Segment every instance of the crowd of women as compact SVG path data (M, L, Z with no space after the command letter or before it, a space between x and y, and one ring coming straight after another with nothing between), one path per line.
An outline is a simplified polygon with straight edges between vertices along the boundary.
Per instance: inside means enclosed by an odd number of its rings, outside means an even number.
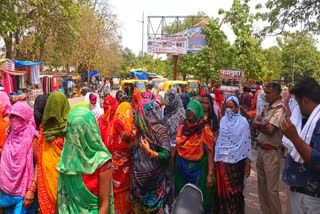
M94 94L88 94L83 102L78 103L71 108L65 95L60 92L55 92L49 95L41 95L36 98L34 110L24 102L20 101L12 105L5 93L0 92L0 207L5 208L5 213L114 213L118 214L145 213L169 213L175 198L186 183L193 183L203 192L203 205L206 213L244 213L244 178L250 174L251 145L249 124L246 119L240 115L240 108L238 98L232 96L226 99L224 117L220 113L221 106L217 105L212 94L206 94L191 99L185 109L179 94L174 90L167 91L163 97L147 93L142 94L135 90L130 104L126 94L118 90L116 97L108 96L103 100L103 108L100 107L99 97Z

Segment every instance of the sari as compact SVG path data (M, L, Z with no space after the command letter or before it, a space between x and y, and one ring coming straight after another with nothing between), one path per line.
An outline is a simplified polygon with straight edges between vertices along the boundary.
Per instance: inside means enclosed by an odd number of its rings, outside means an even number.
M58 180L58 172L56 168L59 162L61 153L64 143L64 133L70 108L69 102L64 94L60 92L53 92L49 97L46 104L43 116L42 123L42 128L40 128L40 135L38 143L38 195L40 207L42 213L51 214L55 213L57 200Z
M10 108L11 104L8 95L4 92L0 91L0 149L2 149L4 145L6 138L7 134L6 133L7 129L9 126L9 120L5 118L4 118L6 110L9 108Z
M58 184L58 207L59 213L69 214L79 214L83 213L98 214L99 210L99 198L89 190L83 180L83 175L91 175L97 172L105 164L109 161L111 161L111 155L104 145L102 141L98 126L94 114L88 109L84 107L79 107L72 110L68 118L68 123L66 131L66 139L65 143L58 166L59 175ZM108 213L114 213L112 184L110 181L109 209ZM98 180L96 187L98 186Z
M208 159L206 151L213 153L213 144L215 137L207 121L203 119L204 115L202 106L198 100L191 100L187 107L187 111L190 110L195 114L195 120L191 122L186 119L179 127L177 133L177 146L176 144L177 153L175 167L175 191L176 195L179 193L185 184L190 183L195 184L202 191L204 199L203 205L206 210L208 210L213 207L214 188L215 184L211 188L207 188L206 184L206 180L208 173Z
M184 121L186 117L186 113L180 95L173 89L171 89L165 93L164 98L164 102L165 106L163 114L162 122L168 131L168 134L170 142L170 163L168 173L167 171L168 177L167 186L168 192L166 202L166 208L170 210L174 201L175 196L174 189L174 153L176 145L176 136L179 125Z
M243 193L244 185L245 159L248 158L252 160L250 128L246 119L240 114L240 110L236 113L232 112L231 109L226 109L226 115L221 119L219 136L215 146L216 177L217 185L217 192L216 209L218 214L238 214L245 213L245 206ZM239 107L239 102L237 98L232 96L227 99L227 102L233 100Z
M107 147L112 155L113 178L114 198L114 202L115 212L120 214L132 212L132 206L130 196L130 185L131 163L131 153L129 149L129 145L133 142L135 135L132 131L134 129L133 116L133 110L131 106L128 102L122 102L118 107L115 113L113 123L109 133L110 137L107 143Z
M140 125L143 123L136 123L139 134L136 141L140 142L142 136L147 137L149 140L150 149L157 152L157 158L150 158L141 148L139 143L136 143L132 151L132 163L131 192L133 203L135 213L162 213L167 194L167 182L166 171L169 165L170 147L168 132L164 125L162 125L160 121L161 113L161 109L158 103L152 101L149 103L145 103L143 107L144 107L142 112L136 110L135 117L141 117L145 122L149 128L147 134L143 132L147 131ZM134 121L141 121L139 119Z
M8 127L9 127L9 120L4 118L3 115L3 108L0 107L0 149L2 149L5 143L6 138L7 136L6 132ZM0 154L1 156L1 151Z
M103 110L100 105L100 98L98 94L92 93L87 93L84 99L84 101L90 104L90 108L93 113L94 114L96 119L97 119L103 114ZM91 104L90 102L90 98L92 99L96 99L96 103L95 104Z
M7 114L17 116L10 119L11 130L6 140L6 142L1 155L0 168L0 207L6 207L6 213L34 213L34 207L24 208L23 203L24 197L31 183L34 176L33 145L33 139L39 135L35 128L35 123L33 117L33 111L27 103L23 101L17 101L12 107Z
M99 117L98 120L98 124L103 142L107 147L108 138L109 134L109 130L112 125L113 120L114 116L119 104L117 100L113 97L111 96L107 96L104 100L103 106L104 110L104 114Z
M207 99L209 102L210 109L209 110L209 114L207 118L208 124L209 122L210 127L213 132L217 132L219 129L219 122L217 114L215 113L214 106L214 101L210 94L206 94L202 96L202 99Z

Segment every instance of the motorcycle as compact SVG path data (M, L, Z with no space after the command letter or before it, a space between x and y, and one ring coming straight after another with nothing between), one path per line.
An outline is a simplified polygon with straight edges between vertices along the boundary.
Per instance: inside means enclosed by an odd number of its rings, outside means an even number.
M100 105L103 106L104 98L110 95L111 93L110 88L106 87L102 87L99 92L100 101Z
M171 214L182 214L180 213L187 214L204 214L203 201L203 195L200 189L194 185L189 183L182 188L182 189L179 193L173 204L173 208Z
M89 92L93 92L92 89L86 86L85 86L81 88L81 92L80 92L82 96L84 96Z

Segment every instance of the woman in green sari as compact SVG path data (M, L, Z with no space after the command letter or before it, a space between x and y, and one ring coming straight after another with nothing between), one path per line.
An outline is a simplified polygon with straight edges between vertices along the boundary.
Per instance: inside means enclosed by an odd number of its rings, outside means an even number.
M114 213L113 204L112 176L111 159L111 155L104 145L102 141L99 129L95 117L88 107L78 106L70 112L67 122L66 139L65 143L58 166L59 173L58 186L58 205L59 213L69 214L87 213L91 214L106 213Z
M204 115L203 108L200 102L196 100L192 100L187 104L186 119L178 128L176 142L175 177L175 190L177 195L186 183L190 183L195 184L202 191L204 199L203 204L206 213L210 213L213 206L214 196L215 180L213 175L214 171L213 153L213 146L215 142L215 136L206 120L204 120Z

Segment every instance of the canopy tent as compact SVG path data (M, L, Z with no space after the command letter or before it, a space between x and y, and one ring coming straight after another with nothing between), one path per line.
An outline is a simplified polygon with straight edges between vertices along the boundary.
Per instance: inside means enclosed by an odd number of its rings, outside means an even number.
M90 77L92 77L96 76L100 74L100 71L96 70L92 70L90 73ZM87 79L88 77L88 72L85 72L84 76L83 74L82 77L83 78Z
M146 72L131 71L130 72L130 76L131 78L135 78L136 77L137 79L146 80L148 79L148 76Z

